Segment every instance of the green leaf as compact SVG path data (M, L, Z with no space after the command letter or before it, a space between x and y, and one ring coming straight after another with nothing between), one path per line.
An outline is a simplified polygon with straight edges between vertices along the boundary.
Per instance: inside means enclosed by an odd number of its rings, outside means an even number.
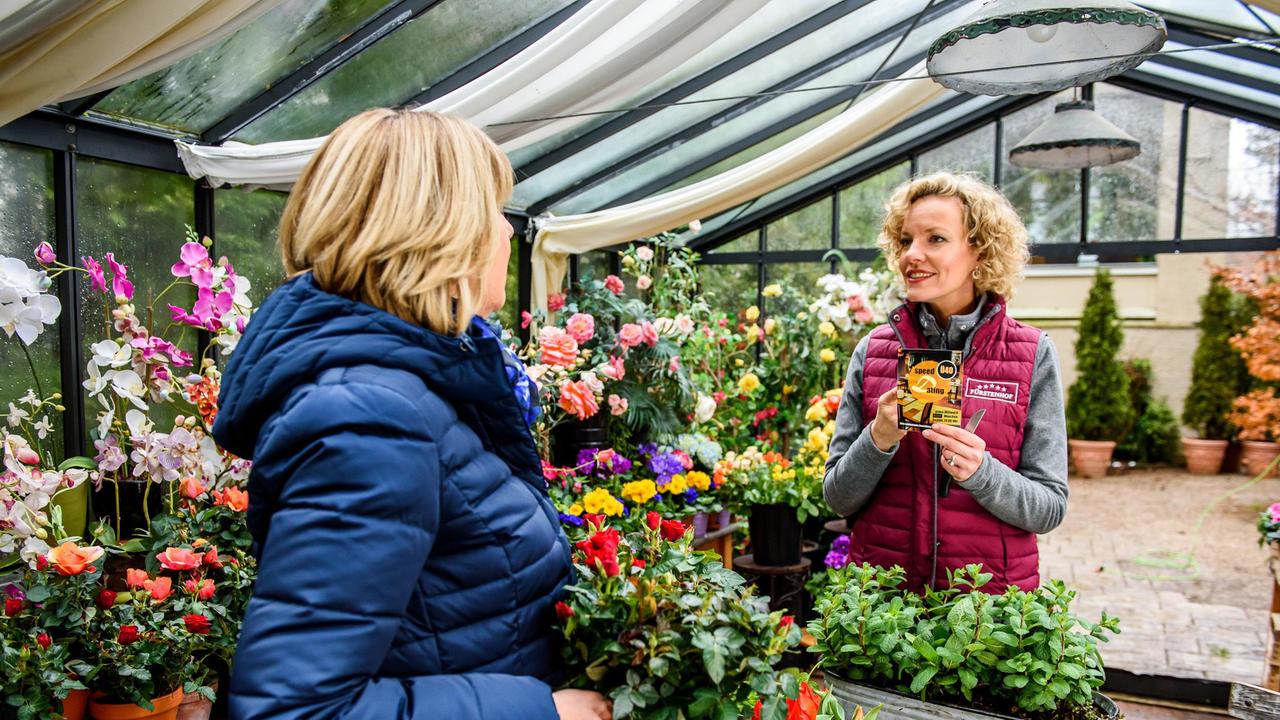
M915 675L910 685L910 691L915 694L921 693L925 687L938 671L937 667L928 667Z
M975 673L965 668L959 668L958 673L962 687L971 690L978 685L978 679Z
M1009 647L1016 647L1019 642L1017 636L1005 631L1001 631L997 630L992 632L990 636L993 639Z
M913 640L912 645L921 656L930 663L936 663L939 658L937 652L929 642L924 637L918 636Z
M57 470L61 472L74 468L90 470L94 470L98 467L97 462L90 457L84 456L74 456L66 459L57 466Z
M1080 679L1084 677L1085 673L1085 669L1083 666L1073 663L1063 663L1059 669L1065 675L1073 679Z

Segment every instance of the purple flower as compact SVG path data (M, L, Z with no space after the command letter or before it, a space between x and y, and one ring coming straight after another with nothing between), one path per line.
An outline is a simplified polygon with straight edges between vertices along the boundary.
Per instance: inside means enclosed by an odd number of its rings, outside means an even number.
M26 598L25 594L19 586L15 584L6 585L5 592L7 596L19 600L25 600Z
M583 526L585 522L584 519L578 516L571 515L564 513L559 513L559 519L564 524L579 527Z
M114 258L113 253L107 252L105 257L112 271L112 286L113 292L118 302L131 300L133 296L134 290L133 284L127 279L127 266L117 262Z
M113 435L108 435L105 441L100 439L94 441L94 446L99 452L94 458L99 464L99 470L109 473L115 471L124 464L126 458L118 443L117 438Z
M172 266L171 273L176 277L190 277L193 283L200 288L211 288L213 282L212 263L207 249L201 243L193 242L183 244L180 255L180 261Z
M611 462L611 468L614 474L624 474L628 472L632 469L633 465L632 461L620 455L615 455Z
M212 331L216 331L222 328L221 317L232 309L234 302L233 294L224 290L215 294L210 288L199 288L196 302L189 314L184 308L173 305L169 305L173 321Z
M106 285L104 271L98 262L92 257L86 256L81 258L90 278L94 288L101 292L106 292Z
M653 456L649 462L649 468L657 477L657 483L664 484L670 480L673 476L684 472L684 467L679 458L667 453L662 453Z
M691 504L697 501L699 492L694 488L690 488L684 492L684 497L686 502Z
M46 242L41 242L37 247L35 251L35 258L41 265L48 265L56 262L56 255L50 243Z
M847 554L849 552L851 544L849 535L839 535L833 542L831 548L832 550Z
M846 566L850 562L847 553L842 553L832 550L825 557L824 562L827 567L833 569L840 569Z
M595 459L598 452L597 448L582 448L578 453L574 467L583 474L591 474L595 468Z
M647 458L655 455L658 451L657 445L653 442L641 444L638 448L639 454Z

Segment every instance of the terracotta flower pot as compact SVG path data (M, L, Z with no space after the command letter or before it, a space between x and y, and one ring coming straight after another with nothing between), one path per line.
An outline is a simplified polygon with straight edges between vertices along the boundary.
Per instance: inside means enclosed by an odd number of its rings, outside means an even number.
M209 720L213 705L212 701L205 698L198 693L189 693L184 695L178 707L176 716L177 720Z
M85 689L80 690L72 690L62 702L62 710L59 716L65 720L83 720L89 699L90 691Z
M1191 438L1182 438L1183 453L1186 461L1186 467L1191 474L1204 475L1214 475L1221 472L1228 444L1227 440L1214 440Z
M1255 476L1261 473L1280 453L1280 443L1265 441L1251 441L1247 440L1242 442L1240 465L1243 473L1250 476ZM1269 477L1277 477L1277 467L1272 467Z
M135 704L104 703L97 699L91 700L89 704L89 715L95 720L176 720L179 706L185 694L180 686L171 693L161 697L152 699L154 709L149 711Z
M1076 475L1087 478L1101 477L1106 474L1116 443L1112 441L1093 441L1069 439L1070 456Z

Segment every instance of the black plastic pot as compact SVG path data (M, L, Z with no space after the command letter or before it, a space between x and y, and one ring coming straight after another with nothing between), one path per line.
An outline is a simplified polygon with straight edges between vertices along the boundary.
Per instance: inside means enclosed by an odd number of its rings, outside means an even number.
M595 416L582 421L570 421L557 426L552 432L553 449L552 462L558 467L572 467L576 465L578 454L581 450L589 448L599 450L608 448L608 422L610 415L606 412L598 412Z
M750 537L752 556L755 563L766 566L786 566L799 564L801 556L802 532L803 527L796 517L796 510L792 506L781 504L764 505L752 504L750 516Z
M118 482L120 518L121 526L117 534L117 541L122 543L149 529L143 508L144 496L152 518L158 516L163 511L165 494L168 490L166 483L151 483L139 480L124 480ZM116 516L116 485L109 480L102 483L101 489L94 492L92 498L92 507L95 520L106 520L115 530ZM146 492L150 484L150 493Z

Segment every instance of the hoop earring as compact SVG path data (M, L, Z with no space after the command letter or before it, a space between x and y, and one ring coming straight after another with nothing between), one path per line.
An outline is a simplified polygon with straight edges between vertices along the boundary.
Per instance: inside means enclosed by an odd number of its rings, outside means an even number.
M976 268L971 272L971 276L973 280L978 280L979 278L979 272L977 268Z

